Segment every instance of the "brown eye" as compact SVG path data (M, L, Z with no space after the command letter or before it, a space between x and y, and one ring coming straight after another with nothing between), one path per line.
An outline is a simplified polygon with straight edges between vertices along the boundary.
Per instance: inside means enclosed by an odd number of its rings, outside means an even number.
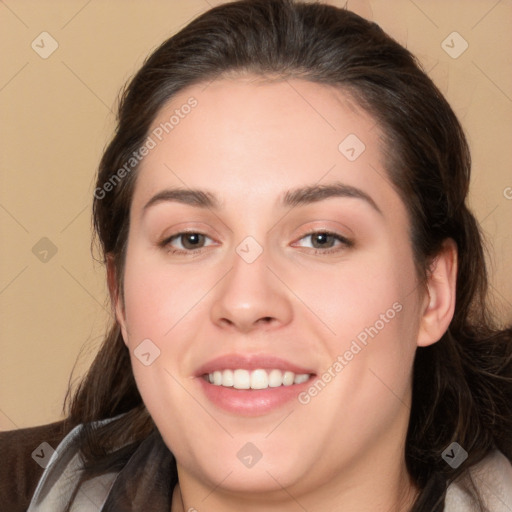
M167 248L171 252L191 252L202 248L211 244L206 244L206 241L211 239L204 234L195 232L181 232L183 233L178 233L163 241L161 245Z
M329 248L333 247L336 240L336 238L334 235L326 233L315 233L310 235L312 242L313 247L318 248Z
M186 249L195 249L203 246L205 237L204 235L197 233L187 233L179 235L182 241L182 246Z
M336 252L353 246L354 245L352 241L338 234L325 231L319 231L306 234L297 242L299 246L313 249L320 254L323 253L327 254L331 252ZM303 242L309 239L311 241L307 244Z

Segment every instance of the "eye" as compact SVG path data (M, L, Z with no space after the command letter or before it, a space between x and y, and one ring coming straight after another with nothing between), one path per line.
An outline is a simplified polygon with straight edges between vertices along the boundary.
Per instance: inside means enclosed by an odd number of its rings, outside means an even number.
M301 238L297 243L302 247L308 247L307 245L299 244L300 241L310 239L311 243L311 248L315 249L314 253L328 253L337 252L346 248L352 247L354 245L352 241L339 234L326 231L317 231L309 233Z
M183 254L197 251L211 244L206 244L206 240L213 240L200 232L181 232L170 237L161 242L160 246L167 248L170 253Z

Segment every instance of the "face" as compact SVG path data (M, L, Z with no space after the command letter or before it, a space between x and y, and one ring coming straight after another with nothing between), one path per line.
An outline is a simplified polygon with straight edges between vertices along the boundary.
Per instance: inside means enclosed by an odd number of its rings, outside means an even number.
M184 89L161 110L150 131L150 149L140 165L132 203L124 279L124 309L118 302L117 311L140 393L166 444L175 455L180 473L191 475L210 489L223 479L223 489L253 491L276 489L276 483L293 488L313 488L341 475L350 482L361 468L395 457L403 450L409 417L412 365L418 338L421 304L409 235L409 223L405 206L387 178L383 163L381 133L373 120L350 101L347 95L330 87L304 81L268 82L247 77L221 80Z

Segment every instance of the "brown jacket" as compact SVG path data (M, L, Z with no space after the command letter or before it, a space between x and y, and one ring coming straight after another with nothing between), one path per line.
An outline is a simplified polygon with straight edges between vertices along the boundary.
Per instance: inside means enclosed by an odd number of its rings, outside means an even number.
M61 421L47 425L4 432L0 432L0 511L5 512L25 512L27 509L38 482L44 472L44 465L48 454L45 451L45 446L41 447L41 443L47 442L54 450L72 428L67 422Z

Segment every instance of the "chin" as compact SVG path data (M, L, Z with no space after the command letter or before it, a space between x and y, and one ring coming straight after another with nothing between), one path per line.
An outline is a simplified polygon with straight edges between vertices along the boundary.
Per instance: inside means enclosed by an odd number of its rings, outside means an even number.
M218 486L228 492L237 493L270 493L300 482L309 472L313 464L308 463L299 449L290 447L283 451L282 440L276 437L275 442L271 443L264 439L248 441L246 436L236 436L235 438L223 439L212 437L195 444L191 453L189 443L176 443L176 450L171 449L178 463L178 470L193 474L196 479L204 483L205 487L212 488Z
M298 474L292 474L290 467L286 467L282 464L276 464L270 468L266 466L260 461L256 466L250 469L233 467L226 471L226 466L203 468L205 476L214 484L222 488L225 492L236 493L242 493L249 496L251 493L258 494L264 494L267 496L273 492L281 493L283 487L289 488L298 482ZM219 476L224 474L224 478Z

